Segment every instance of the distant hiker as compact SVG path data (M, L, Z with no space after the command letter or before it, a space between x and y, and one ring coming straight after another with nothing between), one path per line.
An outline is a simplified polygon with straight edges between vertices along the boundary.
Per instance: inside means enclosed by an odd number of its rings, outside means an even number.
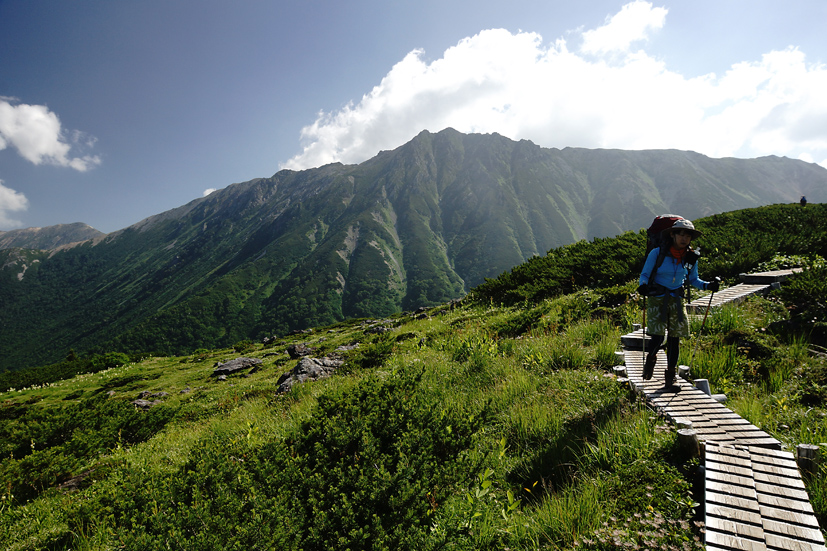
M805 196L801 196L800 202L800 206L805 207L807 203L807 200Z
M649 321L645 329L652 338L644 364L643 379L650 380L653 374L658 352L666 336L667 366L664 385L668 388L673 386L679 354L680 337L689 337L689 325L683 302L682 286L686 280L696 288L716 292L719 288L718 280L707 282L698 278L697 261L700 255L690 247L692 239L701 236L702 232L696 230L692 222L681 218L662 232L662 244L649 252L640 276L638 292L645 297L649 297L646 313Z

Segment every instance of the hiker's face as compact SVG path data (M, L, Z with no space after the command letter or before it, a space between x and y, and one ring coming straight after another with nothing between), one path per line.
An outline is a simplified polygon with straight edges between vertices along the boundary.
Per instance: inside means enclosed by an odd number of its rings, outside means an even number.
M691 233L685 230L680 230L673 233L673 236L676 247L682 249L688 247L690 243L692 238Z

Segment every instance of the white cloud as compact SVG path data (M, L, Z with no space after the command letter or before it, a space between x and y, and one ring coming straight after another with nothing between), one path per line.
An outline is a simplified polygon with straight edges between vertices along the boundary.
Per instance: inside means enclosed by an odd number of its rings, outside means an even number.
M203 191L202 197L205 197L211 194L217 190L214 188L208 188Z
M9 213L13 212L24 211L28 208L28 200L23 194L7 187L3 186L3 180L0 180L0 229L10 229L18 227L22 225L20 221L10 218Z
M68 167L82 172L100 164L100 157L91 155L77 156L70 155L72 147L87 148L95 144L93 139L78 131L72 132L68 142L65 136L58 117L45 106L22 104L11 98L0 97L0 150L10 146L14 147L22 157L36 165L47 164Z
M807 63L804 53L794 48L766 53L760 60L736 63L722 77L712 73L691 79L669 69L665 62L643 50L631 51L631 44L646 40L650 32L665 29L666 10L638 0L627 5L598 28L582 32L582 47L572 52L562 38L548 45L535 33L521 32L514 34L502 29L485 30L445 51L442 57L427 64L421 50L410 51L366 96L336 112L321 112L314 123L302 129L303 150L284 164L285 168L302 169L333 162L358 163L382 150L398 147L423 130L438 131L450 126L462 132L499 133L514 139L529 139L542 146L638 149L661 148L689 149L715 157L777 155L827 159L827 67Z
M608 53L615 51L627 51L632 43L648 39L649 33L663 27L668 10L664 8L653 8L651 3L642 1L636 1L622 7L620 12L611 17L607 17L605 25L596 29L583 32L583 43L581 47L582 52L595 54Z

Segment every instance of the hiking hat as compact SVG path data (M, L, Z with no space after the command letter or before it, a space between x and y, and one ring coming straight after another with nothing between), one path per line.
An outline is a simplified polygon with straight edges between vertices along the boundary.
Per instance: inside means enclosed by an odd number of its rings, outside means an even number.
M673 233L677 231L683 230L688 231L693 239L697 238L704 234L700 231L695 229L694 224L690 220L684 219L680 219L674 222L674 223L668 231Z

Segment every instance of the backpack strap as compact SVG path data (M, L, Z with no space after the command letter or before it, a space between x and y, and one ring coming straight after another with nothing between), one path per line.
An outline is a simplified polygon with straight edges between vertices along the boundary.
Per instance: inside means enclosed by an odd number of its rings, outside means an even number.
M660 246L659 251L654 267L650 273L648 281L650 285L654 283L654 278L657 271L663 263L667 255L667 250L665 246Z

